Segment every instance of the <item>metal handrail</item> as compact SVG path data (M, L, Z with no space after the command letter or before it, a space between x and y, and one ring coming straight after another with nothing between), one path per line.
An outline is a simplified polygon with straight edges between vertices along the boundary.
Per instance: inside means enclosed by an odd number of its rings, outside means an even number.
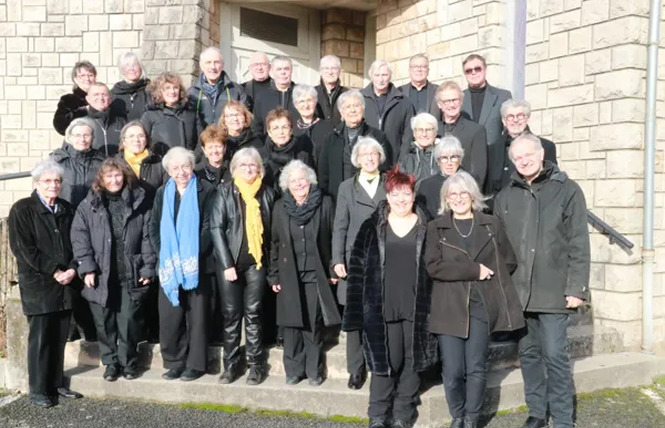
M31 173L29 171L27 172L10 173L8 174L0 175L0 181L15 179L22 178L30 177Z
M620 246L626 249L632 249L635 245L622 234L613 228L589 210L587 210L587 219L588 223L602 234L608 236L610 244L616 243Z

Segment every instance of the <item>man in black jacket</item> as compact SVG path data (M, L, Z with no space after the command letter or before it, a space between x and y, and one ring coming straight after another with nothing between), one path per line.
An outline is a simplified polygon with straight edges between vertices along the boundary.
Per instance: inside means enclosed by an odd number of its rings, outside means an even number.
M293 89L296 85L292 80L292 75L293 67L291 58L284 56L275 56L272 61L270 66L272 78L270 85L270 89L264 92L262 96L254 100L254 119L252 125L252 130L258 135L266 135L267 131L265 128L265 119L269 112L278 107L284 108L290 112L292 117L300 117L292 101L292 93Z
M399 88L414 106L416 113L427 112L431 114L440 120L441 112L436 103L435 96L438 86L428 80L429 66L429 58L423 53L417 54L410 58L409 63L409 70L410 82L404 85Z
M242 86L245 90L250 102L250 111L253 111L254 107L254 100L262 97L264 92L270 90L273 81L270 75L270 62L266 54L262 52L254 52L250 57L250 62L248 69L252 77L252 80L243 83Z
M91 119L95 126L94 133L94 139L91 147L98 150L107 157L115 156L118 152L120 140L120 133L126 122L124 112L117 111L111 107L112 98L109 89L104 83L96 82L91 85L86 96L88 104L87 109L87 116Z
M349 89L342 86L340 81L341 67L341 61L336 55L327 55L320 59L320 73L321 77L320 84L315 87L318 97L318 113L320 117L331 122L333 127L341 123L341 115L336 105L340 95Z
M573 385L567 348L568 344L567 332L568 316L589 299L590 244L586 218L585 199L581 188L554 164L544 160L544 150L539 139L529 133L516 138L511 144L509 154L516 168L509 185L497 195L494 213L501 220L517 257L518 267L511 277L518 292L527 326L519 344L519 355L524 382L526 403L529 408L529 416L522 428L539 428L547 426L547 405L556 428L573 428Z

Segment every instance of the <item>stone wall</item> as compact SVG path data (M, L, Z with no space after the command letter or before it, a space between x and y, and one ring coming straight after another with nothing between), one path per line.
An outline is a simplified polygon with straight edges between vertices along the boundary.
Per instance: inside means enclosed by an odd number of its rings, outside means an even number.
M366 13L347 9L334 8L322 11L321 46L321 57L328 55L336 55L341 59L343 72L341 76L342 85L355 88L362 88L364 75L369 64L365 64L364 59L365 27Z

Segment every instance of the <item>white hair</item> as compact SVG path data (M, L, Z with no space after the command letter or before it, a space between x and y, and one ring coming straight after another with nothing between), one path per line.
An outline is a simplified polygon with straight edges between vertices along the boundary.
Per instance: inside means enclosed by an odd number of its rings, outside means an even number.
M135 53L129 51L123 53L119 55L118 60L118 67L121 74L124 75L124 70L128 67L134 65L138 65L141 69L143 75L144 73L143 68L138 57Z
M326 55L320 59L320 68L322 68L326 62L334 62L337 67L341 69L341 62L340 58L335 55Z
M93 120L87 117L75 118L71 123L70 123L66 129L65 134L65 139L64 137L65 142L71 144L72 134L73 130L78 127L84 126L89 128L91 132L93 140L94 139L95 127Z
M316 174L313 169L300 160L294 159L287 163L283 169L279 178L279 186L285 193L288 189L288 184L290 176L293 172L297 170L301 170L305 172L306 179L311 184L318 184Z
M524 109L524 114L529 118L531 111L531 105L529 101L523 100L509 99L502 103L500 110L501 118L505 118L508 109L520 107Z
M544 149L541 140L536 136L530 133L524 133L515 138L510 145L508 152L510 160L514 162L513 153L514 149L517 145L523 141L527 141L531 143L536 152L542 152Z
M43 174L48 173L56 173L61 179L64 173L64 168L51 158L47 158L37 163L31 171L31 176L34 183L40 180Z
M354 167L360 168L360 165L358 161L358 156L361 148L369 147L377 151L380 156L380 160L379 164L385 162L386 157L384 148L376 139L369 137L365 137L359 136L356 143L352 149L351 158L351 162Z
M425 124L429 125L436 130L438 130L438 121L434 116L426 112L422 112L411 118L410 123L412 131L415 133L415 128L420 125Z
M364 97L360 91L356 89L350 89L340 95L337 101L337 106L338 110L342 110L343 105L346 103L347 99L354 98L362 105L363 109L365 108L365 102Z
M382 67L384 66L387 67L390 76L392 79L392 69L390 65L387 61L379 59L377 60L376 60L370 65L368 73L370 80L372 76L372 75Z
M167 153L163 156L162 161L162 165L167 172L168 172L171 164L179 160L184 160L191 164L193 168L195 164L195 157L194 152L183 147L177 146L169 149Z
M446 196L453 187L459 189L459 191L468 192L471 198L472 209L476 211L481 211L487 208L487 206L484 201L487 199L481 192L475 179L468 173L464 171L459 171L445 179L440 192L440 198L441 202L439 214L443 214L451 209L447 201Z
M233 178L235 178L235 172L239 165L240 160L246 158L251 159L258 167L259 175L262 179L265 175L265 169L262 158L260 154L256 148L252 147L246 147L237 151L232 158L230 164L229 169Z
M199 58L203 58L204 56L209 54L211 53L215 53L219 55L223 63L223 56L221 50L217 47L213 46L209 46L202 51Z
M292 93L292 97L294 104L298 100L307 96L309 96L313 98L316 103L318 100L318 95L316 90L313 86L304 84L297 84L293 89Z

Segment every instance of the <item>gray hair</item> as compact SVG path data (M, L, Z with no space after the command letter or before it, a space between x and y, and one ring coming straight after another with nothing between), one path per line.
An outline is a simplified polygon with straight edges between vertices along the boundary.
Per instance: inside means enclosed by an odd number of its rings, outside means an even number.
M320 68L322 68L324 63L329 62L334 62L337 67L341 69L341 61L339 57L335 55L326 55L320 59Z
M531 109L531 104L526 100L509 99L502 103L500 110L501 118L505 118L508 109L516 108L520 107L524 109L524 112L527 117L530 117Z
M523 133L517 137L511 142L508 153L510 160L514 162L513 154L513 150L516 145L520 142L525 141L530 141L536 151L537 152L541 152L544 150L540 138L530 133Z
M167 153L163 156L162 161L162 165L167 172L168 172L171 164L179 160L184 160L190 163L193 169L195 162L195 157L194 152L183 147L177 146L169 149Z
M445 179L440 192L441 205L438 214L444 214L451 209L446 199L446 196L452 187L456 187L470 194L472 205L472 209L476 211L481 211L487 208L487 206L484 201L488 199L481 192L475 179L468 173L464 171L459 171Z
M260 154L256 148L252 147L246 147L237 151L232 158L229 167L232 177L236 178L235 177L235 172L239 165L240 160L246 158L250 158L258 167L259 176L262 178L265 176L265 169L262 158Z
M307 96L311 96L316 103L318 100L318 95L316 90L313 86L304 84L298 84L293 88L292 95L292 99L294 103L298 100Z
M87 117L75 118L71 123L70 123L66 129L65 134L65 139L64 137L65 142L71 144L72 134L73 130L78 127L82 126L86 126L90 129L92 134L92 138L94 139L95 127L93 120Z
M288 184L291 174L296 170L301 170L305 171L306 178L310 185L314 184L318 184L316 174L313 169L300 160L294 159L287 163L283 169L279 178L279 186L285 193L288 189Z
M460 163L463 159L464 151L460 142L457 138L453 136L448 134L440 138L438 143L434 147L433 155L436 160L441 156L451 156L456 155L460 156Z
M123 53L119 55L118 60L118 65L120 73L124 75L124 70L127 66L138 64L142 71L142 75L144 73L143 68L138 57L135 53L129 51Z
M429 65L429 59L427 55L423 53L419 53L417 54L412 56L409 60L409 65L413 64L411 63L419 59L426 59Z
M429 125L437 131L438 129L438 121L434 116L426 112L422 112L411 118L410 123L412 131L415 133L415 128L421 124L425 124Z
M274 67L276 62L288 62L290 67L293 68L293 65L292 60L290 57L283 55L276 55L271 61L271 68Z
M54 173L58 175L61 179L64 173L64 168L59 164L51 158L47 158L37 163L31 171L31 176L34 183L40 180L43 174L48 173Z
M365 102L363 94L359 90L355 89L350 89L340 95L337 101L337 106L338 110L342 110L344 103L350 98L354 98L359 101L364 110L365 107Z
M369 137L365 137L359 136L356 143L352 149L351 158L351 162L354 167L360 169L361 167L358 161L359 152L362 148L369 147L373 149L380 154L380 160L379 165L385 162L386 158L385 151L383 147L376 139Z
M84 69L90 72L95 75L96 78L97 74L97 71L95 67L90 61L86 60L83 60L76 62L72 69L71 74L71 78L73 82L74 82L77 75L79 69Z
M378 59L373 62L370 66L368 71L368 75L370 79L374 73L375 72L382 67L385 66L387 67L391 78L392 78L392 69L390 65L387 61L380 59Z
M200 58L201 58L211 53L215 53L219 55L223 63L224 59L221 51L218 47L213 46L209 46L202 51L199 57Z

